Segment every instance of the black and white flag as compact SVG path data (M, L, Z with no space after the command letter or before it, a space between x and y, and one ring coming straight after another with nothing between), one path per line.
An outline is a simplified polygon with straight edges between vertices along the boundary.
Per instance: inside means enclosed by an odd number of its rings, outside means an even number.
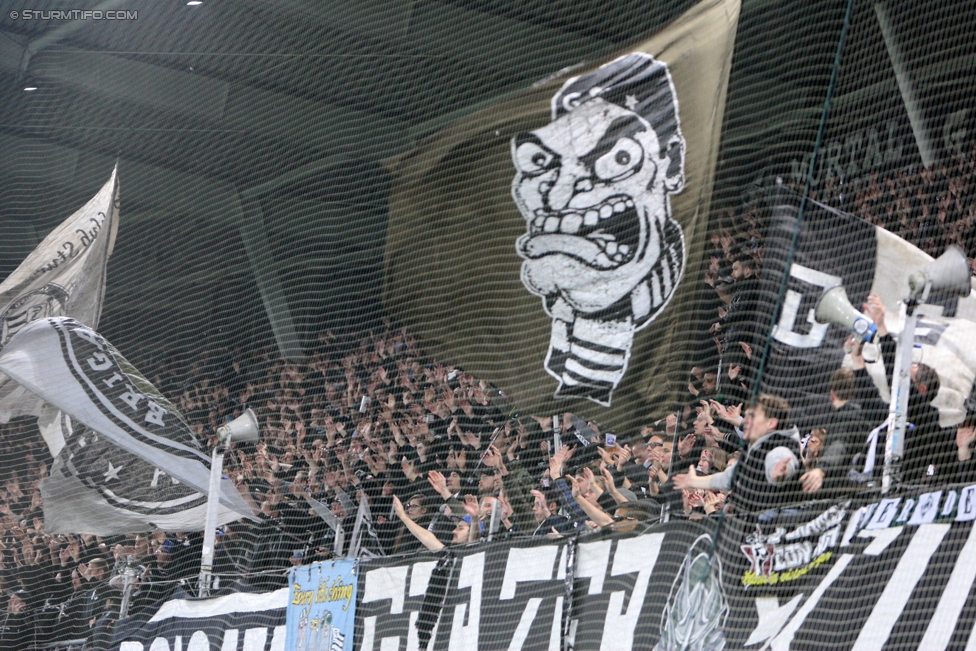
M158 529L186 531L203 529L211 461L178 411L100 335L73 319L62 317L37 320L23 327L0 352L0 371L70 417L74 426L41 489L44 500L45 530L50 533L90 533L104 535ZM222 481L220 523L229 522L252 513L233 484L226 478Z
M92 199L53 230L0 286L0 350L23 327L35 320L48 317L69 316L94 328L98 326L105 288L106 265L113 248L118 225L119 195L117 166L108 181ZM60 429L49 427L61 417L45 407L43 401L0 373L0 423L6 423L12 418L24 415L40 416L48 425L41 428L53 456L57 455L64 441L57 438Z
M767 237L760 301L762 311L756 323L761 333L771 333L769 356L763 379L764 389L786 396L795 407L828 394L830 374L844 363L844 342L849 333L839 326L817 323L813 313L824 290L842 284L853 306L859 310L869 294L876 293L886 305L886 327L896 338L904 323L903 301L909 294L908 277L932 261L932 257L898 236L853 216L810 200L806 202L802 223L797 218L800 197L780 187ZM976 373L976 293L960 298L933 291L927 304L920 306L915 336L916 358L937 370L941 389L932 404L940 409L940 424L945 427L960 423L965 415L964 400L969 396ZM870 343L864 349L869 371L885 399L889 392L880 353ZM784 274L789 277L780 312L773 314ZM795 250L789 255L795 238Z
M702 253L740 7L740 0L701 0L615 53L552 73L529 87L487 104L417 143L416 148L391 163L391 189L383 302L433 355L443 357L501 388L526 413L570 412L596 414L604 426L625 430L673 398L673 383L660 380L686 368L686 350L673 344L697 308L696 283L683 281L686 269L697 269Z
M121 651L134 651L168 649L243 649L247 650L266 649L280 651L285 649L286 629L286 614L289 598L288 587L265 593L234 593L206 600L174 599L164 602L147 622L129 621L127 626L115 626L112 643L105 648Z

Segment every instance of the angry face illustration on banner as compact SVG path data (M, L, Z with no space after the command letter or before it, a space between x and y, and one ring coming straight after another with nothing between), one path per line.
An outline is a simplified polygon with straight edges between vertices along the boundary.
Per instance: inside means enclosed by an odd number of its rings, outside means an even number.
M626 371L635 332L655 318L665 308L682 276L685 254L682 228L672 219L669 196L683 190L685 145L680 128L677 97L667 66L644 53L633 53L617 59L592 72L568 80L552 99L552 122L543 127L514 137L511 147L517 173L513 182L513 197L527 224L527 231L516 243L517 253L524 259L520 278L529 291L542 297L545 311L552 319L552 334L544 368L560 382L554 397L583 397L609 407L613 393Z

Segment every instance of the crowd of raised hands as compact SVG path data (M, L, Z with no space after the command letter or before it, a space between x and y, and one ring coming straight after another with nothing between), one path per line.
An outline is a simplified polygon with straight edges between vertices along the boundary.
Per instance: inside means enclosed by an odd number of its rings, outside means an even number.
M569 535L611 524L618 505L648 500L629 516L651 521L660 510L656 497L671 465L665 427L676 429L675 417L660 423L653 447L646 447L653 428L609 446L599 425L564 413L559 424L566 444L555 450L552 417L515 416L503 394L465 371L424 357L407 331L390 327L352 341L323 332L306 364L296 364L279 357L274 349L213 351L184 365L177 358L149 372L151 380L180 408L197 437L215 445L215 429L252 407L263 429L258 444L233 447L225 457L225 473L237 483L260 516L260 523L236 522L219 529L216 567L225 587L245 588L255 575L275 584L292 565L329 558L336 552L334 532L310 506L309 499L327 507L342 522L347 536L354 526L358 502L367 499L376 535L375 545L387 553L405 553L423 546L404 521L418 522L441 545L503 535ZM53 461L32 419L22 418L0 427L0 441L7 477L0 494L0 576L14 609L57 611L65 630L84 636L95 629L100 612L118 611L121 583L108 581L127 565L136 567L140 587L133 604L145 606L182 588L189 592L199 570L200 534L175 532L124 536L45 534L40 485ZM95 589L98 607L87 617L64 606Z
M730 509L727 490L675 489L677 475L719 473L740 459L743 412L755 366L758 334L748 328L762 267L768 207L758 200L721 214L709 238L706 308L714 315L702 337L709 352L690 369L687 394L676 412L635 432L605 432L598 423L563 414L556 424L562 436L554 438L552 416L518 416L501 392L462 369L425 357L408 331L390 325L354 339L323 331L305 363L288 362L272 348L195 351L148 369L151 380L181 409L196 436L214 446L217 428L252 407L263 427L260 443L230 450L224 469L249 498L262 523L231 523L218 535L218 569L228 584L240 587L247 576L268 575L276 582L290 566L331 557L335 552L335 533L310 506L309 499L324 505L350 530L361 499L369 502L377 550L393 554L508 535L566 536L609 529L627 529L658 520L663 507L692 518L711 516ZM143 602L148 605L197 575L201 536L177 532L127 536L53 535L45 533L40 485L53 461L32 419L21 418L0 426L0 460L6 475L0 491L0 579L8 597L8 612L43 612L62 635L83 635L97 627L99 613L119 601L121 592L108 580L127 564L137 566ZM976 253L976 204L973 200L973 155L922 168L872 175L853 191L834 177L815 190L813 197L890 230L937 257L949 244L961 245L972 263ZM803 446L804 490L820 488L815 471L828 432L812 429ZM959 429L956 446L971 452L976 429ZM81 608L86 597L95 608Z

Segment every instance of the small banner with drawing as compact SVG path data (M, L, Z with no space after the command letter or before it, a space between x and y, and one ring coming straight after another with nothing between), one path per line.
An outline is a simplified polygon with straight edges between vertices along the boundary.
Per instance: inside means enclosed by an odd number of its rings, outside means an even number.
M345 559L293 568L288 576L290 589L286 618L287 633L285 651L340 651L353 648L353 635L356 606L357 580L355 570L355 560Z

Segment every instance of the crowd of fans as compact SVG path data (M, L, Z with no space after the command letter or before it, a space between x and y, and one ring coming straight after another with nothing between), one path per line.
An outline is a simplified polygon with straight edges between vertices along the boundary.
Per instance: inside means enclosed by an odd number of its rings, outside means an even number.
M150 379L177 405L198 437L216 446L216 428L252 408L263 428L260 443L231 448L224 469L259 514L259 522L237 521L219 529L215 556L216 592L284 586L288 568L347 553L354 529L362 529L361 549L374 554L401 554L498 536L573 536L604 529L629 530L658 521L663 513L703 519L727 512L755 514L785 501L832 496L864 482L849 471L869 432L888 412L866 372L859 345L850 341L850 364L835 371L821 409L807 413L800 432L783 397L763 395L749 402L759 336L750 325L762 266L766 210L758 201L722 215L712 236L706 276L714 319L705 332L707 354L690 371L686 399L674 413L635 432L614 432L567 412L556 417L518 415L498 390L461 369L426 359L407 330L390 325L355 341L323 331L305 364L290 363L273 349L217 351L191 365L174 358ZM30 640L103 639L118 616L126 567L136 577L128 614L151 611L163 598L195 593L202 543L200 533L156 533L110 537L45 534L40 486L53 460L32 419L18 419L0 428L0 451L6 478L0 492L0 573L8 607L0 622L0 646L13 649ZM972 261L976 236L971 186L974 158L968 157L916 172L906 170L871 179L852 197L843 197L843 186L828 180L818 195L902 236L936 256L948 244L961 243ZM906 481L951 481L969 473L976 430L969 420L952 433L940 428L932 399L940 389L935 371L921 364L914 371L909 417L915 428L907 447ZM890 375L895 344L883 327L884 305L873 295L864 307L879 325L879 344ZM320 512L327 508L341 526L343 539Z
M729 438L748 396L766 332L757 332L753 317L760 299L759 286L765 250L763 237L772 211L761 187L740 208L722 211L710 235L702 307L708 316L707 332L699 347L699 358L690 373L682 420L697 418L699 438L707 426L713 428L712 439ZM911 166L868 174L853 181L832 175L810 190L811 198L888 230L936 258L954 244L963 250L976 274L976 151L939 161L928 168ZM860 345L852 340L846 345L850 363L832 379L830 396L792 420L801 426L803 461L808 488L824 480L835 487L844 484L852 456L863 447L863 435L885 419L888 409L866 371ZM906 443L905 480L911 483L937 480L950 481L968 473L971 443L969 428L945 430L938 425L938 411L931 403L939 392L938 373L923 363L913 366L909 421L914 428ZM896 344L883 325L885 306L873 294L862 308L879 324L878 343L890 384ZM800 195L804 190L804 181L789 177L785 184ZM808 472L818 469L815 481Z
M936 258L952 245L958 245L966 253L971 269L976 270L976 151L935 162L931 168L910 166L880 172L874 171L852 183L839 176L831 176L811 189L810 197L833 208L845 211L899 236ZM708 336L701 347L706 352L692 371L692 384L701 383L704 375L714 377L723 393L742 399L754 368L753 355L762 336L751 327L750 317L759 299L758 289L765 251L763 234L768 224L771 210L761 187L738 208L722 210L709 237L711 248L708 252L702 308L709 316ZM804 182L791 176L786 178L786 185L799 194L804 192ZM694 396L701 388L692 388Z
M850 213L893 233L917 246L933 257L938 257L949 246L955 244L964 250L972 265L976 257L976 203L974 199L974 173L976 169L976 152L936 161L930 168L913 166L881 173L874 172L852 192L840 177L832 176L812 194L813 198L823 203Z
M349 552L362 501L369 505L370 518L358 545L373 554L400 554L493 536L569 536L610 528L625 530L658 520L666 506L698 518L722 509L727 491L674 491L674 473L692 462L702 474L729 467L740 453L678 436L700 428L676 414L631 435L607 431L568 412L556 417L517 416L500 391L460 369L427 360L406 331L391 327L352 343L322 332L307 364L292 364L270 349L249 354L239 350L222 351L178 374L178 365L161 369L151 380L174 400L200 438L216 445L216 428L252 408L263 428L260 442L231 448L223 467L259 513L259 522L238 521L219 528L215 556L216 591L267 589L284 586L288 568ZM12 650L27 639L105 639L118 616L126 567L137 577L127 613L151 612L163 598L195 594L202 544L201 533L157 533L121 536L45 534L40 486L53 460L33 421L25 417L0 428L8 476L0 495L0 571L9 606L0 630L0 643ZM315 509L330 509L345 538L337 543L335 530Z

